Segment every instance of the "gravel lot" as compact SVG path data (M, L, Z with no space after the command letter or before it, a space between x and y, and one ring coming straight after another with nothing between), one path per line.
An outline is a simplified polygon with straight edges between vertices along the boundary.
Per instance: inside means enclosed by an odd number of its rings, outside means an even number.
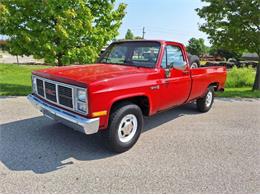
M211 111L204 114L198 113L192 104L161 113L151 118L145 120L145 129L136 145L128 152L116 155L108 151L104 145L105 139L99 134L88 136L74 131L60 124L56 124L49 119L42 117L27 101L24 97L15 97L5 98L1 97L0 102L0 121L1 125L0 154L0 193L260 193L260 153L259 149L260 143L259 135L260 131L260 100L248 99L217 99Z

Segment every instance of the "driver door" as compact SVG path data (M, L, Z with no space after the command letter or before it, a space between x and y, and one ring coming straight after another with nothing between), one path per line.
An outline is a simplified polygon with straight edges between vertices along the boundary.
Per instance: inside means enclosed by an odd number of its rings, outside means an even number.
M184 51L179 45L170 44L165 46L163 58L161 64L161 70L163 75L163 79L161 81L162 84L161 89L162 97L160 101L160 106L161 110L180 105L186 102L187 98L188 99L191 87L191 79L188 64L184 57Z

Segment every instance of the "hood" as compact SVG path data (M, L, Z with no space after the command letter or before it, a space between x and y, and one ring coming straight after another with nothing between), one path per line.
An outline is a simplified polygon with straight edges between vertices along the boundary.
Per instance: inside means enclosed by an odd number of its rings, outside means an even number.
M33 74L49 79L67 83L73 83L77 82L80 83L89 84L96 81L108 80L113 78L116 77L135 74L142 73L149 71L151 71L151 69L145 68L140 68L131 66L127 66L111 64L91 64L89 65L78 65L59 67L50 68L36 71L33 72Z

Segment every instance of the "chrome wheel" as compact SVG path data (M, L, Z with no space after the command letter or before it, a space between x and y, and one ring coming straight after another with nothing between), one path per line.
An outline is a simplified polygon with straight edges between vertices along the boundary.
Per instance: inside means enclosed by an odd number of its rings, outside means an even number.
M195 62L193 62L190 67L191 69L198 68L198 64Z
M206 96L206 102L205 100L206 107L209 107L211 105L213 97L213 93L210 91L209 91Z
M137 130L138 124L138 122L136 116L132 114L127 114L129 115L124 116L121 121L118 128L118 136L120 141L124 143L129 142L134 136Z

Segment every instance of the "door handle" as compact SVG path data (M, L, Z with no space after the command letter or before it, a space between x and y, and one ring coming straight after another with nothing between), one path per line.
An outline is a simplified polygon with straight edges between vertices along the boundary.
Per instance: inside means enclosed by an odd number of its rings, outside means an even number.
M169 82L168 78L166 81L166 79L161 82L164 84L168 84Z

